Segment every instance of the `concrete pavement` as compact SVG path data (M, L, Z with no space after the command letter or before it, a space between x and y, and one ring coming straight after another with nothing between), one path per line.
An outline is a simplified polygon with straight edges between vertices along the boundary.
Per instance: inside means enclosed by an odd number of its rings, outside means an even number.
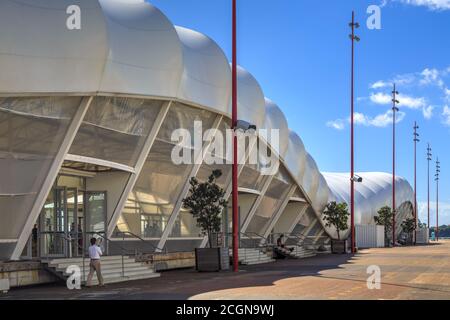
M62 283L51 285L15 289L4 295L0 295L0 300L19 299L217 299L221 300L236 299L446 299L450 300L450 241L445 240L438 243L426 246L368 249L360 251L356 256L323 254L312 258L297 260L285 260L262 265L242 267L242 271L236 274L231 272L215 273L198 273L193 270L181 270L164 272L160 278L108 285L104 288L94 288L69 291ZM377 265L381 272L381 289L369 290L367 286L367 267Z

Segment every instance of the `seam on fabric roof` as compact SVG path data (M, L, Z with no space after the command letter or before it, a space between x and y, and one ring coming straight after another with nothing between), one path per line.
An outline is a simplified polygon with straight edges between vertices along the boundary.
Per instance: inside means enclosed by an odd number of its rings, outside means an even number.
M191 79L199 82L207 86L212 87L218 88L221 89L225 89L228 87L223 87L212 83L208 83L197 78L193 76L192 76L187 72L183 72L183 74L187 77Z

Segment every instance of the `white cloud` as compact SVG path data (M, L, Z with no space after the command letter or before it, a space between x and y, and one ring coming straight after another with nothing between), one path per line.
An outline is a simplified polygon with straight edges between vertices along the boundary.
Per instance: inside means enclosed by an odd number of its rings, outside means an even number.
M373 103L378 104L384 105L392 103L392 97L389 95L385 93L380 93L371 93L370 98L370 99Z
M433 84L442 87L444 86L444 82L441 78L441 72L435 68L431 69L427 68L421 72L421 80L418 82L422 85L429 85Z
M400 94L397 96L397 100L399 100L399 102L398 106L401 107L405 107L413 109L417 109L426 106L426 101L424 97L417 98L406 95Z
M345 121L341 119L339 119L332 121L328 121L326 124L327 127L333 128L337 130L343 130L345 127Z
M430 105L430 106L427 107L423 107L422 112L425 119L431 119L431 118L433 114L434 107Z
M449 109L448 105L445 105L443 109L442 115L443 117L443 123L448 126L450 126L450 107Z
M449 88L445 88L444 90L445 98L447 101L448 102L450 102L450 90Z
M390 84L381 80L376 82L371 85L370 86L371 89L378 89L383 88L389 86L390 86Z
M397 95L397 100L399 101L398 106L401 107L405 107L413 109L416 109L421 108L426 106L426 101L424 97L417 98L402 94L398 94L400 95ZM392 103L392 99L391 95L384 93L379 92L377 93L371 93L370 98L371 101L376 104L385 105L390 104Z
M395 0L408 5L418 6L422 6L426 7L431 10L438 10L436 11L445 10L450 10L450 0Z
M392 124L393 121L392 110L388 110L386 113L378 115L372 119L368 118L368 125L370 126L381 127L385 127L388 125ZM396 115L396 123L397 123L401 122L404 118L406 114L403 112L397 112Z
M446 225L450 224L450 203L445 201L439 201L439 225L447 224ZM422 223L427 223L428 217L428 210L427 201L418 201L418 217ZM430 223L432 227L436 224L436 201L430 201Z
M355 125L360 125L370 127L376 127L380 128L385 127L391 124L393 120L392 115L392 110L389 110L384 113L374 116L376 117L371 117L362 113L356 112L354 114L354 121ZM332 121L327 121L326 125L337 130L343 130L346 124L350 123L350 117L348 117L347 120L339 119ZM396 113L396 123L401 122L404 118L406 114L400 111Z

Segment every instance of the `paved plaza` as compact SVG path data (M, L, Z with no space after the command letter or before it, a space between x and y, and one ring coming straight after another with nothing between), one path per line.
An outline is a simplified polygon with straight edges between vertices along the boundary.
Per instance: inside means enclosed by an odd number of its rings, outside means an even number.
M250 266L243 266L238 274L230 272L216 273L198 273L191 269L163 272L160 278L108 285L103 288L84 288L80 290L68 290L63 283L27 288L12 289L8 294L0 295L0 299L159 299L213 299L217 300L240 299L450 299L450 241L446 240L426 246L368 249L360 251L357 255L340 255L322 254L312 258L297 260L284 260L262 265ZM381 271L381 289L369 290L367 286L367 268L372 265L379 266Z

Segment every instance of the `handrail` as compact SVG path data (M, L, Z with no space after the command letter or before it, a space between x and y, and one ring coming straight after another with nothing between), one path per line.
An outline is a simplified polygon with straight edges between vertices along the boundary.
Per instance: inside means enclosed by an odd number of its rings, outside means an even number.
M144 239L138 235L135 234L129 231L117 231L118 234L122 234L124 240L124 235L127 234L145 243L145 244L149 244L154 250L153 250L154 252L152 253L160 253L165 250L166 250L167 253L167 247L165 248L160 248L149 241Z

